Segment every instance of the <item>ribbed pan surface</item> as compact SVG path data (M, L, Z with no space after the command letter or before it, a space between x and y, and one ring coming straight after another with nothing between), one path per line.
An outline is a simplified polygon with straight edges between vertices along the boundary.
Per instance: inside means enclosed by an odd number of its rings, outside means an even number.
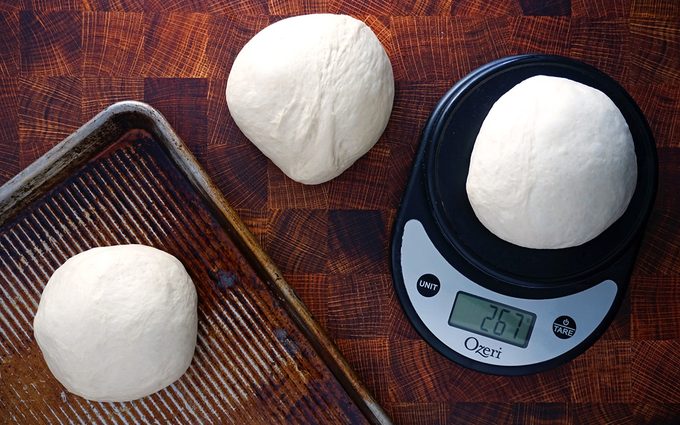
M133 131L48 192L0 228L0 423L193 423L277 424L282 423L364 423L365 419L264 282L231 240L224 222L181 173L160 146L146 133ZM33 338L32 323L42 290L53 271L68 258L91 247L127 243L139 243L156 247L174 255L182 261L196 283L199 299L199 325L198 342L192 365L181 379L166 389L137 401L126 403L91 402L68 393L51 375Z

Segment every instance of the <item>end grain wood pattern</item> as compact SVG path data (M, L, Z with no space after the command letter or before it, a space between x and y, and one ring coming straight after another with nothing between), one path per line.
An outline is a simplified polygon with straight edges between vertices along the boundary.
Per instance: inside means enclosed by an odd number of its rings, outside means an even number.
M680 183L680 2L673 0L523 0L315 1L281 0L257 1L57 0L9 1L0 3L0 182L7 180L108 104L121 99L144 100L160 110L170 121L363 380L398 424L443 424L676 423L680 415L680 197L676 188ZM610 74L627 89L645 113L657 141L660 167L659 192L624 305L604 337L578 359L551 371L524 377L502 377L482 375L460 367L442 357L420 339L406 319L393 292L388 257L391 228L423 125L436 101L457 80L481 64L506 55L535 52L561 54L585 61ZM321 186L304 186L290 181L241 134L228 114L224 94L228 72L238 51L259 29L283 17L314 12L347 13L365 21L378 34L392 62L396 81L396 97L391 121L378 144L343 175ZM0 401L0 410L12 408Z

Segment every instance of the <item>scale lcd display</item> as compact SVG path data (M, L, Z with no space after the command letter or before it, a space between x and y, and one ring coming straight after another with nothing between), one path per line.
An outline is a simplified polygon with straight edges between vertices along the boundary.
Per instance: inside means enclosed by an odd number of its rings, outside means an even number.
M536 318L536 314L460 291L459 291L456 296L448 323L451 326L466 330L523 348L527 347Z

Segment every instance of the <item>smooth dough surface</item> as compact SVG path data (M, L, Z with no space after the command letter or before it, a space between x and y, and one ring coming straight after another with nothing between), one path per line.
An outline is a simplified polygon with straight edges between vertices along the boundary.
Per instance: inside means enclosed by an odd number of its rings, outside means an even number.
M149 395L174 382L188 369L193 356L197 334L197 295L193 282L180 261L166 252L143 245L119 245L91 249L70 258L54 272L43 291L34 321L34 335L51 372L70 392L91 400L104 401L129 401Z
M535 76L521 82L498 99L485 118L473 148L466 188L469 200L478 219L495 235L511 243L528 248L555 249L580 245L598 236L624 213L634 192L637 178L637 165L633 139L626 122L620 111L608 96L596 89L569 79L547 76Z
M313 14L283 19L263 29L246 44L236 57L228 78L226 93L228 108L236 124L249 140L289 177L296 181L307 184L319 184L340 175L375 144L386 127L391 112L394 95L394 79L390 61L376 35L362 22L347 15Z

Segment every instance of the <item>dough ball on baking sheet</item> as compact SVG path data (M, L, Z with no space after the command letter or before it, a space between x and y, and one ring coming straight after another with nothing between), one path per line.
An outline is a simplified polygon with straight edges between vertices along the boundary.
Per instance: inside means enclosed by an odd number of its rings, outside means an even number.
M523 247L542 249L556 249L578 246L598 236L624 213L634 192L637 178L637 165L633 139L624 117L610 98L599 90L569 79L549 76L535 76L522 81L500 97L492 107L482 125L473 147L466 187L469 201L477 217L485 227L501 239Z
M369 27L361 21L346 15L312 14L283 19L267 27L254 36L237 55L228 78L226 93L228 108L236 124L249 140L289 177L296 181L307 184L318 184L338 176L371 148L377 141L386 127L391 112L394 95L394 78L389 58L378 39Z
M177 380L188 369L193 356L197 335L197 295L193 282L180 261L173 256L160 250L142 245L120 245L90 249L70 258L54 272L43 291L34 321L34 335L51 372L70 392L91 400L102 401L129 401L152 394Z

